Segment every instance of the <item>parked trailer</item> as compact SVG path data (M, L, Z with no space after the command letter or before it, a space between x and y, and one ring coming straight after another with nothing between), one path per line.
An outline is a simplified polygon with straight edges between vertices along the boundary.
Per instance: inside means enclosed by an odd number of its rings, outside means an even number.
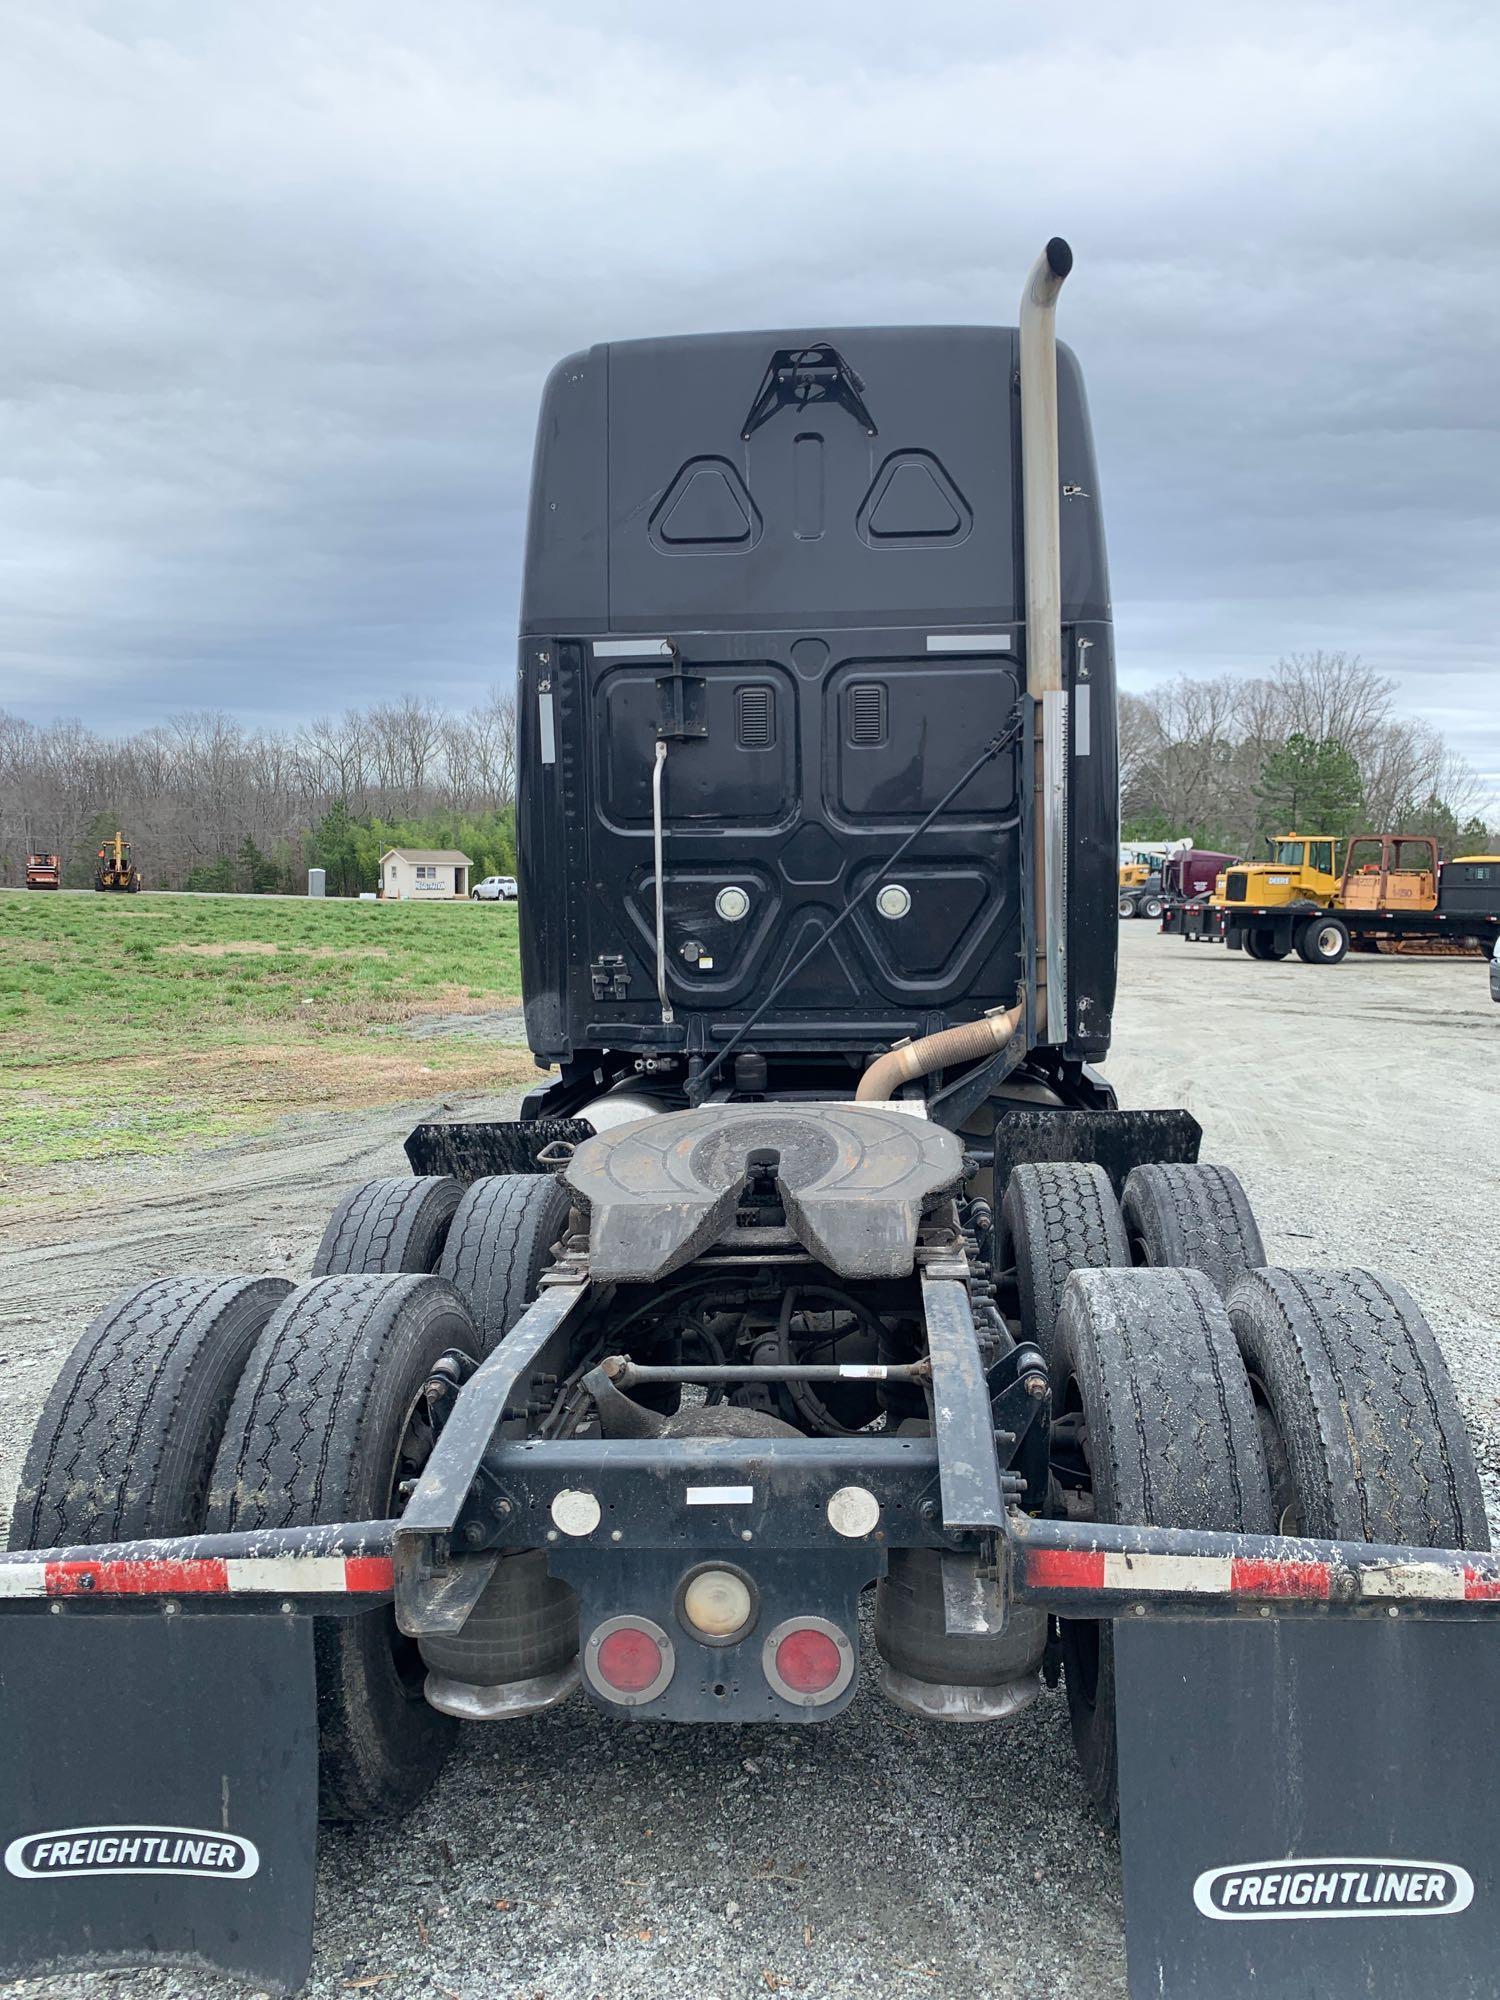
M510 1123L424 1125L407 1142L414 1176L365 1183L334 1211L307 1285L262 1276L157 1279L104 1311L73 1351L36 1427L0 1572L0 1970L176 1960L291 1990L310 1965L316 1815L355 1820L415 1805L466 1723L499 1724L583 1696L619 1722L819 1723L857 1698L863 1593L873 1588L880 1695L923 1724L1005 1724L1061 1679L1087 1790L1122 1830L1129 1981L1136 1996L1490 1994L1500 1937L1489 1775L1500 1588L1470 1446L1431 1330L1402 1289L1364 1270L1270 1270L1246 1195L1182 1111L1120 1110L1092 1064L1108 1050L1116 968L1114 668L1095 469L1078 367L1052 334L1070 251L1053 239L1027 279L1019 329L862 329L629 342L570 357L549 380L539 429L520 648L521 916L528 1040L555 1075ZM996 1855L997 1894L1029 1857Z

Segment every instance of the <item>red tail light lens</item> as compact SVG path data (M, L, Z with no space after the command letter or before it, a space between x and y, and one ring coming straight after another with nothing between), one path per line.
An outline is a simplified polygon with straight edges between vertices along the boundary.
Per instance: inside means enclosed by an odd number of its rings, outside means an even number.
M661 1647L651 1634L639 1628L625 1626L613 1631L601 1643L595 1660L600 1677L617 1691L638 1694L651 1685L661 1673L663 1662Z
M788 1633L776 1648L776 1666L781 1677L794 1691L805 1694L823 1693L837 1679L842 1667L842 1658L837 1646L825 1633L811 1628L801 1628Z
M591 1634L583 1653L583 1668L592 1686L607 1699L630 1707L654 1700L670 1682L676 1664L671 1640L662 1628L644 1617L620 1616L603 1621Z
M784 1621L767 1636L762 1655L763 1671L774 1690L785 1700L801 1706L813 1706L833 1700L846 1690L854 1672L854 1650L846 1635L828 1620L809 1616Z

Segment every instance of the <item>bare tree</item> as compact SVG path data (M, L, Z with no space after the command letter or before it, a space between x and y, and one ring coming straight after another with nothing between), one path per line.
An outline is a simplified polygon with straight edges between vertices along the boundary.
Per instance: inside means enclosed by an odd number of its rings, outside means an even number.
M278 856L285 881L297 879L308 834L340 803L356 821L505 814L515 801L517 709L510 690L496 687L473 710L452 715L417 697L312 722L294 733L248 732L234 718L208 710L181 714L126 739L107 740L71 719L40 727L0 711L0 884L21 882L27 848L57 850L75 881L87 879L98 834L119 825L130 834L151 886L182 886L195 870L242 875L246 840L260 856ZM1258 831L1260 785L1266 760L1294 731L1344 745L1359 765L1366 825L1452 837L1483 805L1482 789L1471 770L1429 726L1396 715L1392 685L1348 654L1290 655L1264 677L1181 678L1119 701L1121 799L1124 819L1149 820L1210 845L1248 852Z

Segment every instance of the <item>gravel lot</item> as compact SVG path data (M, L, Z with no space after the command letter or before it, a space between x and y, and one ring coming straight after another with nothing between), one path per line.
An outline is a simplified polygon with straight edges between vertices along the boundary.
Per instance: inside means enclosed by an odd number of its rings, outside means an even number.
M844 1717L824 1728L677 1730L612 1725L584 1702L506 1729L475 1726L424 1808L403 1826L325 1836L319 1880L319 1950L310 1992L570 2000L743 2000L775 1991L819 1996L960 1995L1098 2000L1125 1992L1116 1842L1091 1819L1072 1766L1063 1701L1044 1699L1007 1730L927 1728L884 1705L871 1683ZM1205 1126L1205 1157L1234 1164L1249 1190L1275 1261L1367 1263L1409 1284L1425 1305L1453 1365L1500 1528L1500 1238L1499 1021L1480 962L1351 958L1335 970L1260 963L1125 923L1112 1080L1127 1105L1187 1105ZM338 1190L373 1172L405 1170L398 1141L426 1106L301 1121L279 1136L116 1177L108 1210L61 1199L46 1223L12 1227L0 1252L0 1496L7 1503L35 1409L87 1315L120 1286L175 1268L304 1270ZM0 1987L4 1995L233 1994L243 1989L141 1974Z

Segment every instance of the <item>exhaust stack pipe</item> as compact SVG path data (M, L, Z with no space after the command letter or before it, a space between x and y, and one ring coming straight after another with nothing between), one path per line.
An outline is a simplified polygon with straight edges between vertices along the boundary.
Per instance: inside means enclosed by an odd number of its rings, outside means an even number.
M1023 289L1019 323L1019 357L1026 603L1026 688L1036 704L1034 799L1036 1036L1041 1042L1062 1043L1068 1032L1066 945L1066 704L1062 660L1060 550L1060 492L1055 325L1056 299L1074 261L1067 241L1053 237L1036 260Z

